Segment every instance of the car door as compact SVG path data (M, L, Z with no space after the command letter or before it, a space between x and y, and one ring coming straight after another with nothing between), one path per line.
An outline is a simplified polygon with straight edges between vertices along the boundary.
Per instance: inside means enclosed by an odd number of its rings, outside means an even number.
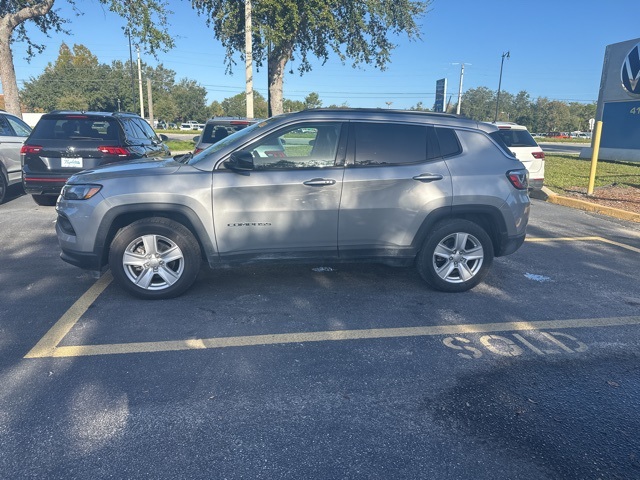
M7 180L9 184L19 182L21 178L21 166L20 151L23 143L32 129L27 124L14 117L0 114L0 162L3 165L7 175Z
M446 164L439 154L438 144L433 127L417 124L354 122L350 126L346 169L344 175L338 237L340 257L410 256L414 254L412 243L421 225L430 212L451 205L452 181Z
M337 256L337 238L338 216L343 174L344 143L340 143L342 123L336 122L306 122L284 127L244 147L242 151L253 162L253 170L236 173L226 168L213 171L213 205L216 240L221 257L294 258Z

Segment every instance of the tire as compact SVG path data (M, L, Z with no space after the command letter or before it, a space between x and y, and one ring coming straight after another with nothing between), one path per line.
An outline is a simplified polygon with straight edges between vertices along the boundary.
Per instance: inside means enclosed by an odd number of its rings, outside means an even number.
M145 299L165 299L179 296L192 285L200 269L201 257L199 244L191 232L182 224L163 217L153 217L134 222L118 232L111 244L109 252L109 264L114 278L119 285L134 296Z
M494 257L494 251L492 241L484 229L471 221L460 219L454 219L438 223L426 240L417 258L417 269L424 280L434 289L446 292L461 292L469 290L479 284L487 274Z
M49 195L32 195L32 197L36 204L40 206L55 206L57 201L57 196Z
M1 170L0 172L0 204L2 204L6 198L8 186L8 183L3 172Z

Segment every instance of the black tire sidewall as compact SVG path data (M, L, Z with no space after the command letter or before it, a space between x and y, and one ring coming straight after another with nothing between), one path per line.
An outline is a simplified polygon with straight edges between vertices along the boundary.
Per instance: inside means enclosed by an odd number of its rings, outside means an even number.
M0 171L0 203L1 205L4 201L7 195L8 187L8 183L6 179L5 178L4 172Z
M491 239L484 229L474 222L462 219L454 219L438 223L425 241L416 261L418 271L424 280L434 289L445 292L461 292L469 290L479 284L487 274L494 258L494 251ZM480 269L472 279L461 283L450 283L439 277L433 266L433 256L436 246L446 237L454 233L462 232L471 234L481 243L484 253L483 263Z
M172 298L180 295L192 285L196 278L201 266L201 258L199 245L190 230L178 222L162 217L154 217L137 221L125 227L118 232L111 243L109 251L109 264L113 277L120 286L135 296L145 299L161 299ZM173 285L161 290L145 290L133 284L126 274L122 262L123 255L127 247L132 241L141 236L151 234L164 236L174 242L182 250L184 265L184 269L181 276Z

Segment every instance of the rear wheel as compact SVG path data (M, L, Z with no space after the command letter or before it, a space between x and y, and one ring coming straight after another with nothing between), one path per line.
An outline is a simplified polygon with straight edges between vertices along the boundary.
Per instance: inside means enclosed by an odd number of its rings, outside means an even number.
M180 223L161 217L156 217L137 221L119 231L110 246L109 263L114 278L126 290L136 296L147 299L157 299L170 298L180 295L192 285L200 269L201 258L199 245L191 232Z
M493 245L489 236L484 229L471 221L460 219L455 219L437 224L432 232L426 240L417 258L417 268L420 274L429 285L438 290L448 292L461 292L471 289L481 282L486 275L493 260L494 252Z
M36 204L42 206L55 206L57 201L57 197L52 195L32 195L32 197Z

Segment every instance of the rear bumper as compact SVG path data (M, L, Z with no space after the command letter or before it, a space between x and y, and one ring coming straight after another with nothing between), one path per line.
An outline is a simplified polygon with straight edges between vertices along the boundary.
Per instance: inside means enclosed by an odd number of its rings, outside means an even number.
M53 175L31 174L23 173L23 183L24 189L27 194L44 195L59 195L62 188L68 180L69 175Z

